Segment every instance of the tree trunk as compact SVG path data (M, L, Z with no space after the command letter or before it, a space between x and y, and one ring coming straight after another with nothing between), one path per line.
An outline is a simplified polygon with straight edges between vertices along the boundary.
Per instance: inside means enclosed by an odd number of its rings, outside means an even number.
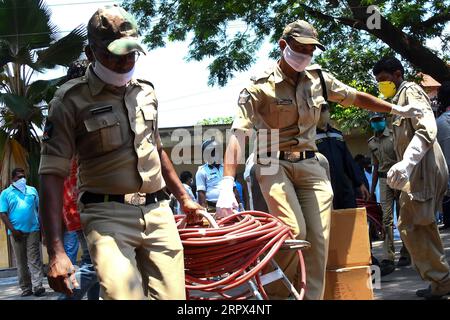
M399 29L383 17L381 17L381 28L371 30L367 28L366 22L370 16L367 12L368 7L363 5L362 1L352 0L347 0L348 3L353 13L354 18L359 21L364 26L363 29L380 39L388 45L405 59L412 63L416 67L426 74L430 75L439 82L450 81L450 67L441 59L429 49L416 40Z

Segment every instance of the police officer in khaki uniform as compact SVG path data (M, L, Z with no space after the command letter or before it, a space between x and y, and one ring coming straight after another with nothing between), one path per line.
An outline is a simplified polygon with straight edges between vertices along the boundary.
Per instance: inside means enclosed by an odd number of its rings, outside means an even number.
M383 259L381 262L381 275L387 275L395 270L394 221L393 213L395 203L399 209L398 202L398 191L392 189L388 186L386 181L387 177L387 173L392 166L397 162L394 147L394 139L392 131L386 125L386 119L383 113L372 113L370 117L370 124L375 134L368 140L368 144L372 159L372 163L374 167L372 179L371 194L372 199L375 199L375 189L378 182L380 190L380 201L383 213L383 224L385 231L385 237L383 245ZM405 266L410 264L410 259L407 251L403 245L400 253L400 257L397 266Z
M290 227L295 237L311 242L311 249L304 252L307 274L306 299L322 299L324 290L324 282L327 258L331 208L333 195L330 182L324 167L320 165L315 142L316 126L320 116L321 106L325 103L324 90L329 100L346 106L355 105L371 109L374 111L391 112L412 116L416 113L417 108L412 106L401 108L364 93L359 92L341 82L328 72L322 71L319 65L309 66L313 53L317 47L324 50L324 46L319 42L316 30L306 21L298 20L287 25L278 44L282 53L280 60L263 74L253 79L252 83L240 93L238 104L238 112L232 127L233 131L226 152L224 178L221 183L221 190L217 205L217 217L228 215L238 206L233 194L233 181L238 161L240 162L244 145L241 135L256 130L258 141L256 151L256 177L259 183L270 213L279 218ZM293 251L284 251L277 254L277 262L294 284L297 285L297 262ZM289 294L279 280L267 289L272 298L284 298ZM278 135L279 139L260 139L266 130L270 137ZM276 165L274 172L269 172L272 163ZM323 81L319 78L322 72Z
M432 283L429 288L417 291L417 295L429 299L436 299L450 293L450 274L435 218L435 213L440 209L444 195L447 189L448 173L446 162L441 149L436 139L437 131L436 123L430 103L430 99L420 86L412 82L408 82L403 79L404 70L399 60L391 57L385 57L374 65L373 72L379 84L380 92L388 99L399 105L413 104L423 108L424 116L408 119L401 116L393 116L393 130L396 156L399 161L390 168L387 175L387 182L391 188L401 190L400 201L400 211L398 227L403 241L410 254L412 262L423 279Z
M195 211L201 207L192 201L179 180L167 155L162 149L157 123L157 111L158 105L153 86L150 82L132 78L136 52L144 52L138 42L137 24L133 17L119 6L109 6L97 10L89 21L87 56L92 62L85 76L69 81L60 88L51 102L42 145L40 170L42 206L41 213L49 256L48 284L56 291L72 294L71 286L77 285L72 264L64 252L61 225L61 210L63 182L70 169L70 159L77 155L79 169L78 176L80 195L79 205L81 220L93 263L98 274L102 299L185 299L183 248L168 202L169 196L162 190L167 185L181 203L184 212L189 212L191 218L195 218Z

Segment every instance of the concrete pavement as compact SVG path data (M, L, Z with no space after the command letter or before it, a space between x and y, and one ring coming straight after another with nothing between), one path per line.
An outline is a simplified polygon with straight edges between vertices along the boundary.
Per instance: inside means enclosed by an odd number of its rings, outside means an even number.
M381 289L374 289L375 300L423 300L415 296L415 291L418 289L426 288L428 284L420 279L420 277L412 266L397 268L393 273L381 278ZM42 297L29 296L24 298L20 297L20 290L18 287L18 281L17 276L14 276L14 272L6 272L2 271L0 274L0 300L56 300L60 294L54 292L49 288L46 278L44 281L44 286L46 289L46 295ZM440 232L443 241L446 253L447 259L450 263L450 230L444 230ZM373 253L381 262L382 252L382 241L373 242ZM397 261L399 256L398 253L402 245L400 240L395 242L397 254Z

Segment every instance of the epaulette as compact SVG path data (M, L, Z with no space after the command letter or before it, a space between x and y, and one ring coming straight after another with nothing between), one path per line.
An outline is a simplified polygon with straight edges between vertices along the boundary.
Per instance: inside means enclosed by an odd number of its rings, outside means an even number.
M63 99L66 94L73 89L79 86L88 82L86 76L82 76L82 77L72 79L66 82L58 88L58 89L55 93L55 97L59 97L57 98Z
M154 89L154 87L153 83L147 80L141 79L136 79L137 82L142 83L149 85Z
M272 71L267 70L262 72L257 75L252 76L250 79L252 82L256 82L263 79L266 79L274 72Z

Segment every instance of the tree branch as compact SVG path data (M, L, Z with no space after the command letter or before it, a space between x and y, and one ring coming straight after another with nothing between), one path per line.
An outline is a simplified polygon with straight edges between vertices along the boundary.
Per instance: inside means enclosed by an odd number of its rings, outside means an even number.
M419 27L422 29L424 29L432 26L439 23L442 23L450 21L450 12L446 12L441 14L436 15L421 23Z
M450 69L447 64L429 49L417 40L396 27L394 25L381 15L380 19L381 23L380 28L366 29L365 30L385 43L404 58L423 71L431 76L439 82L450 80ZM370 16L367 12L368 6L361 3L363 1L353 0L347 0L348 3L355 19L365 24Z
M347 17L335 17L321 12L313 9L310 7L304 4L300 4L300 5L307 13L316 18L322 20L328 21L337 24L336 20L346 25L356 29L363 30L367 30L367 28L361 21Z

